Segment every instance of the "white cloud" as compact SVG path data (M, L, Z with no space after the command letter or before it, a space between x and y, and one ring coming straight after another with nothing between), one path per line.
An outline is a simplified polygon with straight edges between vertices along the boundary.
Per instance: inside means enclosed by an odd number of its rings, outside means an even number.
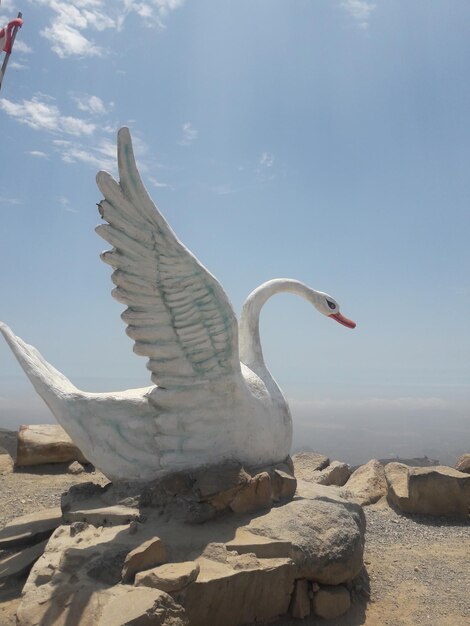
M59 204L64 211L71 213L78 213L78 210L74 209L71 205L70 207L70 201L67 197L63 196L59 196L58 200Z
M22 203L21 202L18 198L14 198L10 197L0 196L0 204L18 205Z
M159 188L171 188L169 184L162 182L156 179L155 177L149 176L148 179L149 181L154 187Z
M198 131L192 127L191 122L185 122L182 127L182 138L179 142L180 145L190 146L198 136Z
M272 167L274 163L275 157L271 154L267 152L263 152L260 158L259 163L260 166L268 168Z
M27 44L20 39L16 39L14 45L14 49L15 53L28 54L32 52L32 48Z
M62 160L67 163L82 163L90 165L95 169L104 170L114 173L116 169L116 150L115 145L103 140L96 146L86 146L81 144L70 142L67 145L61 144L60 149Z
M93 31L100 32L109 29L121 31L127 16L133 13L141 17L144 25L164 27L164 22L170 11L177 9L183 4L185 0L148 0L144 1L126 0L75 0L75 2L67 2L63 0L35 0L53 12L49 24L40 33L51 42L51 48L59 57L64 58L74 56L101 56L105 54L105 50L94 42L92 38Z
M32 156L40 158L44 158L48 159L49 158L48 154L42 151L36 150L32 150L25 153Z
M107 112L107 108L104 102L98 96L92 95L87 95L83 94L83 95L72 96L76 103L78 108L82 111L95 115L105 114ZM109 106L110 108L114 105L111 102Z
M341 7L345 9L352 17L355 21L358 27L363 30L367 30L369 25L369 21L376 8L376 4L363 0L345 0L341 2Z
M30 100L23 100L22 103L15 103L4 98L0 100L0 108L19 122L27 125L37 130L45 130L53 132L60 132L76 136L87 135L91 135L95 129L95 125L85 120L75 117L62 115L58 107L52 103L52 99L39 93Z
M264 150L258 160L255 170L256 177L259 183L265 183L274 179L275 177L274 171L275 171L274 165L275 159L274 155Z
M218 195L229 195L235 193L237 193L237 189L234 189L231 185L225 184L219 184L221 185L217 185L210 188L212 192Z
M13 69L19 70L28 69L28 66L24 64L17 61L12 61L10 64L10 68Z

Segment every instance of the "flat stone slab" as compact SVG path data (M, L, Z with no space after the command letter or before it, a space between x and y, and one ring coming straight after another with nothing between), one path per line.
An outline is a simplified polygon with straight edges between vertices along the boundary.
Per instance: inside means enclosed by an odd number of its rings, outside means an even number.
M0 549L6 549L17 546L34 543L42 540L50 536L55 529L62 523L62 513L60 507L51 508L17 518L8 523L0 532Z
M90 506L83 507L83 503L79 503L76 508L65 510L63 514L64 522L72 523L73 522L86 522L95 526L109 526L125 524L140 518L140 513L138 509L121 505L102 506L102 502L98 501L88 503Z
M135 577L135 586L145 586L158 589L162 591L169 592L181 591L196 579L200 571L200 565L195 561L184 561L186 562L169 563L137 573Z
M42 555L47 544L47 540L40 542L40 543L24 549L0 561L0 580L10 577L18 576L27 572L38 558Z
M245 528L241 528L236 530L236 535L234 539L226 543L227 550L236 552L239 554L246 554L250 553L259 558L289 558L292 552L293 547L291 542L255 534Z

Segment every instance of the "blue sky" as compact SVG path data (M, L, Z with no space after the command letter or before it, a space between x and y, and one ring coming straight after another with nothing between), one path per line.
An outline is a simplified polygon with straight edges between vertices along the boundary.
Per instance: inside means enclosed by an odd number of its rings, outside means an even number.
M25 18L0 95L0 122L2 131L0 264L2 291L0 317L80 386L95 390L149 384L144 358L135 356L119 316L122 307L111 298L110 270L98 259L104 243L93 231L99 219L95 204L101 199L94 180L97 169L115 170L115 132L122 124L131 127L142 174L149 191L181 239L220 280L238 312L251 289L273 277L292 276L331 294L358 325L353 332L318 315L306 302L287 295L271 300L263 311L261 332L268 366L290 399L297 425L339 417L353 426L365 413L378 420L426 418L430 411L446 420L453 416L464 429L470 418L470 278L469 215L470 185L470 6L467 0L396 2L285 0L165 0L119 1L3 0L0 12L5 23L21 10ZM0 348L0 421L45 419L6 346Z

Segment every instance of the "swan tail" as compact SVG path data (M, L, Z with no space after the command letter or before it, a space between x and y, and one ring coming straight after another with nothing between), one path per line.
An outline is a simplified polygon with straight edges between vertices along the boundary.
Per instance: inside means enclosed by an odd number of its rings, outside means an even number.
M0 321L0 329L16 358L36 390L55 415L58 402L71 394L80 393L78 389L60 372L46 361L36 348L24 342L21 338L17 337L7 325Z

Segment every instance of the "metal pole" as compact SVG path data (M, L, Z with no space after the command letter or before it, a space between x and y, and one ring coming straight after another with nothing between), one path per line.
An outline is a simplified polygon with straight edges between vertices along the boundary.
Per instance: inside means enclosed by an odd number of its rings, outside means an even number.
M11 52L6 53L0 71L0 90L2 85L4 76L7 68ZM15 26L12 33L11 46L11 50L12 52L14 41L15 41L17 32L19 27ZM22 12L18 12L17 18L22 18Z

